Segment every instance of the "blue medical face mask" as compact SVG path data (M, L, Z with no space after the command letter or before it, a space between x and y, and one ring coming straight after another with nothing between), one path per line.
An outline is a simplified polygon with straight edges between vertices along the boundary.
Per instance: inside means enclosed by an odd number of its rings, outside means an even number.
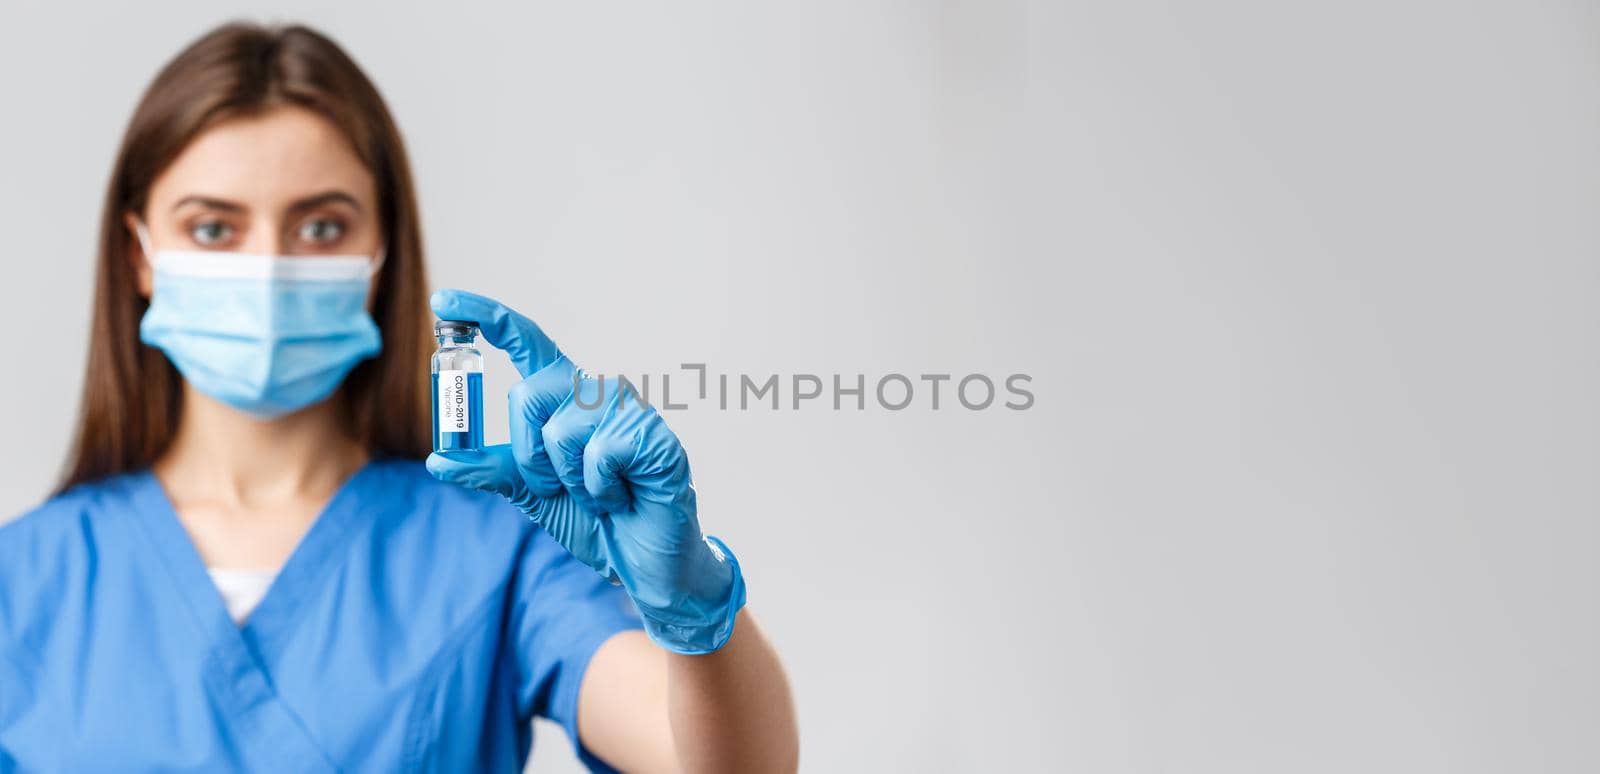
M370 279L382 262L382 250L375 260L366 256L279 256L207 251L151 250L145 226L140 222L136 232L154 268L153 294L140 326L141 341L162 351L190 384L204 394L257 417L271 418L309 406L330 396L356 364L381 351L380 333L366 308Z

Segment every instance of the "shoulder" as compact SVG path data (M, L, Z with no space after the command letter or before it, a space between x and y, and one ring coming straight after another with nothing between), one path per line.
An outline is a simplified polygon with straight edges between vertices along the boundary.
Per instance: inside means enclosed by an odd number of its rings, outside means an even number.
M52 497L44 503L12 520L0 525L0 578L7 570L18 571L25 565L45 560L49 557L74 548L86 548L91 544L96 522L106 514L117 510L115 503L129 496L137 474L124 474L78 485Z
M420 460L385 460L373 463L361 495L388 513L376 527L392 540L426 546L433 554L450 553L481 558L488 565L490 556L515 562L524 581L542 584L571 572L574 578L609 585L594 571L574 558L547 533L501 495L473 490L434 478Z
M479 492L436 479L427 470L422 461L407 459L383 459L371 462L361 494L364 498L376 498L388 503L399 505L415 513L446 513L455 514L472 513L521 516L520 512L502 497L491 493Z
M388 459L373 462L365 473L357 495L364 505L382 514L377 527L396 535L409 534L427 540L442 548L447 545L464 548L474 544L521 543L532 526L524 514L499 495L472 490L433 478L420 460Z
M92 566L99 553L100 534L104 520L123 513L138 474L127 474L78 485L51 498L43 504L0 526L0 645L5 640L4 634L23 612L38 607L29 601L53 593Z

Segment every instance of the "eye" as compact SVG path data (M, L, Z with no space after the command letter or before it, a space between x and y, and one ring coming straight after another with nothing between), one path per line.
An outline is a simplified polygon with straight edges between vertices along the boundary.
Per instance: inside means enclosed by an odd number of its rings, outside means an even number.
M202 221L192 225L190 229L190 237L196 244L207 247L223 244L230 240L234 233L232 227L219 221Z
M341 238L345 232L345 225L340 221L329 218L315 218L305 222L299 227L297 237L302 242L313 244L326 244L334 242Z

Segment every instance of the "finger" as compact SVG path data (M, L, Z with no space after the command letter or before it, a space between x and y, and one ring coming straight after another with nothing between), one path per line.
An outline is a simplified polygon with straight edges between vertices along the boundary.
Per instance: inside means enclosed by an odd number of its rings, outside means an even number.
M584 455L584 480L587 491L603 509L613 513L637 509L641 504L652 503L666 505L690 492L687 457L678 439L655 409L640 401L636 393L628 392L618 398L615 407L606 415L589 440Z
M583 462L584 450L604 415L614 401L617 391L617 380L582 377L573 391L543 426L542 433L546 451L552 466L563 486L575 499L587 506L595 505L584 484Z
M576 370L564 356L514 385L508 395L513 457L531 491L537 496L548 497L561 492L563 487L546 450L542 431L548 421L573 392L573 376Z
M583 482L586 490L601 508L610 514L631 510L632 495L627 483L627 471L633 467L648 423L654 412L648 406L640 407L637 394L630 390L624 391L611 411L604 417L584 447L583 458Z
M602 436L598 434L586 445L583 457L583 485L600 509L608 513L619 513L631 510L632 496L623 473L632 461L635 446L616 436Z
M426 469L436 478L474 490L499 494L524 510L531 508L534 499L514 461L510 446L504 443L477 450L435 452L426 459Z
M476 322L488 343L506 352L521 376L527 377L559 359L561 353L554 343L533 321L495 300L469 292L445 288L432 294L429 301L433 311L440 319Z

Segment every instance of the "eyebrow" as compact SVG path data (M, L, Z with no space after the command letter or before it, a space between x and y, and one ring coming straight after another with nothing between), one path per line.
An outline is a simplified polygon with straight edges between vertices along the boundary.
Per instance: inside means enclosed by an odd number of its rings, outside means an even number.
M289 206L288 212L297 213L335 202L343 202L361 213L362 209L356 198L343 190L331 190L297 200ZM224 199L199 195L190 195L179 199L172 207L173 212L187 204L197 204L214 209L229 212L240 213L247 209L244 205Z
M295 213L313 209L328 204L339 202L345 203L358 212L363 210L353 195L341 190L331 190L301 199L290 205L288 212Z
M203 196L191 195L180 199L171 207L174 212L186 204L199 204L209 208L232 212L243 212L246 207L226 200Z

